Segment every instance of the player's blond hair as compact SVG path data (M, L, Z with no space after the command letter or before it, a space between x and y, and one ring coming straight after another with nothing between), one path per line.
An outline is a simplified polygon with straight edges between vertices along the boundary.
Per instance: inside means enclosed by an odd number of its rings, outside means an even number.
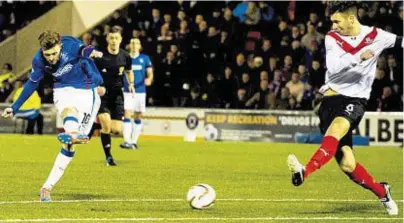
M59 33L54 31L48 30L46 30L40 34L38 38L40 45L42 49L47 50L52 48L56 45L61 43L61 38Z

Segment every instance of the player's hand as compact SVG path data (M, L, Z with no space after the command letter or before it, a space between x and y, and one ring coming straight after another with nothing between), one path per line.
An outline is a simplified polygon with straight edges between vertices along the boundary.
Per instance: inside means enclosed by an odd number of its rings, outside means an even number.
M101 96L105 95L106 91L106 88L101 86L100 86L98 87L97 88L97 92L99 96Z
M101 58L103 55L103 53L99 51L95 50L94 49L90 55L90 58Z
M146 86L150 86L152 84L152 80L150 78L146 78L145 80L145 84Z
M375 55L373 51L368 49L369 50L364 51L360 56L361 61L364 61L371 58Z
M13 109L11 108L6 108L3 112L2 117L4 118L8 118L13 116Z
M135 89L133 85L130 85L129 88L129 92L133 94L134 96L135 94Z

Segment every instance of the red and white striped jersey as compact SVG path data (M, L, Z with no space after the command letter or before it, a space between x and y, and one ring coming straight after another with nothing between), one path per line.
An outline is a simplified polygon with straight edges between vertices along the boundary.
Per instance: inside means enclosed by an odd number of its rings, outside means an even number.
M360 33L358 36L344 36L332 31L327 34L325 39L326 55L326 64L327 68L325 84L320 90L323 94L327 89L331 89L342 95L352 97L369 99L372 86L376 71L377 58L383 50L394 46L396 39L396 35L375 27L371 27L362 25ZM369 49L374 52L375 56L365 61L361 61L360 54Z

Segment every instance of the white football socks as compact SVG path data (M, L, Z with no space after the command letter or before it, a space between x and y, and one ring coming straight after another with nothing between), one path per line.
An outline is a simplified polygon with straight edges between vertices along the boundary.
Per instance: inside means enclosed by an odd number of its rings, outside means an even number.
M131 120L132 119L124 118L123 123L123 137L125 142L127 143L131 143L132 127L133 124Z
M134 123L132 127L132 142L133 144L137 144L137 142L141 132L142 126L141 120L137 119L138 120L134 120Z
M71 161L75 153L76 152L71 152L66 150L62 148L60 152L57 156L52 169L46 181L43 186L43 188L47 188L47 189L51 190L54 186L60 179L63 175L65 170Z

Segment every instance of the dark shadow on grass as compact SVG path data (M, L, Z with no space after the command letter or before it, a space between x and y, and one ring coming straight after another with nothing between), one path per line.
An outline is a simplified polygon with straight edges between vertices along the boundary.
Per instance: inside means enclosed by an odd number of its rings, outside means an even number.
M298 213L305 214L314 214L312 215L319 214L334 214L355 213L366 213L368 214L375 213L375 211L383 211L383 207L373 204L357 204L359 203L353 204L348 204L344 205L339 203L340 204L333 206L335 207L327 207L327 206L323 209L322 210L304 211Z
M64 200L100 200L113 199L113 197L105 195L95 194L80 194L74 193L76 194L64 194Z
M93 212L104 212L105 213L112 212L112 210L103 208L91 208L89 209L88 210L88 211Z
M89 166L96 165L100 165L105 167L106 168L115 169L119 169L121 165L122 166L127 166L133 164L135 161L136 163L139 161L133 160L122 160L116 159L114 160L117 165L118 166L106 166L105 161L93 161L90 163L88 163Z

